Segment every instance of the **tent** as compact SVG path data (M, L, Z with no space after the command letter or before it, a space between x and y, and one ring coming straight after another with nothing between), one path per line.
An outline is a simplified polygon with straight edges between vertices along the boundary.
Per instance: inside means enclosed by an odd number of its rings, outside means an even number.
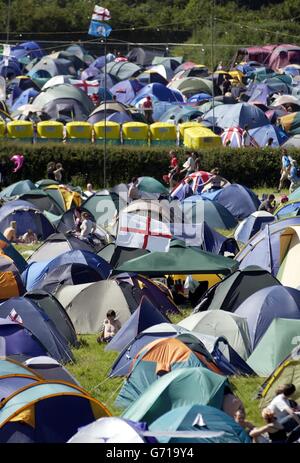
M17 200L13 200L2 206L0 210L0 231L3 233L6 228L9 227L11 221L16 221L17 225L16 232L17 236L22 235L30 229L37 234L38 239L45 239L55 231L52 225L42 213L34 206L27 201Z
M228 230L232 229L236 227L238 223L236 219L228 209L218 202L213 200L209 200L201 195L193 195L183 200L183 209L184 213L185 221L193 223L198 223L203 221L213 229L221 231L224 230Z
M120 102L124 104L130 104L133 99L138 92L143 86L144 85L138 81L140 80L134 79L130 79L128 80L122 81L113 86L110 90L111 94L115 96L116 97L116 101Z
M178 90L182 92L186 97L202 92L208 93L210 96L212 93L212 89L213 85L212 81L204 78L196 77L185 77L185 78L174 80L168 84L168 88Z
M257 210L260 204L260 202L258 198L253 191L244 186L237 184L231 184L219 190L212 192L208 192L200 194L203 197L217 202L223 206L238 220L244 219Z
M98 255L110 263L113 268L117 267L123 263L151 252L147 250L139 248L129 248L125 247L117 246L113 243L109 243L101 249L98 253Z
M209 121L213 122L214 117L214 124L224 129L232 127L239 127L244 128L245 124L250 129L262 126L268 125L269 121L262 110L255 106L248 103L237 103L235 104L221 105L208 112L204 115L203 120Z
M300 328L300 320L293 320L281 318L275 318L270 325L250 356L247 360L248 365L261 377L268 377L272 372L290 353L295 340L298 337Z
M233 348L243 359L247 359L249 357L251 350L251 344L247 322L246 318L221 310L210 310L208 311L195 313L180 321L178 325L184 328L203 334L213 335L214 337L224 336Z
M160 443L167 444L175 444L208 443L212 444L221 443L250 443L251 440L246 431L227 414L217 408L205 405L194 404L194 405L179 406L161 416L152 423L149 428L150 430Z
M279 280L283 285L295 288L300 288L300 279L298 271L297 271L300 254L300 225L295 225L297 226L292 226L284 230L280 235L280 267L277 276Z
M77 433L68 440L68 443L90 443L103 443L107 444L114 443L128 443L132 444L151 443L157 442L156 439L149 437L144 437L144 433L148 428L146 423L137 423L117 417L109 417L105 418L101 418L79 429Z
M5 254L0 249L0 301L8 299L12 297L22 295L24 292L24 286L21 279L20 275L12 259Z
M280 282L267 271L257 266L250 266L243 269L238 269L233 273L209 289L202 297L198 306L194 309L194 313L206 310L223 310L233 312L252 294L253 294L259 290L271 286L280 285Z
M288 135L279 127L271 125L266 125L262 127L254 128L248 131L250 135L259 147L266 147L269 139L272 138L273 140L271 147L279 147L288 140Z
M68 345L68 342L45 312L41 310L38 306L27 299L21 297L17 298L11 298L0 305L0 316L4 318L8 317L22 323L25 328L33 334L47 351L50 355L60 362L64 363L69 362L74 360L73 355Z
M262 289L249 296L239 307L235 312L235 314L246 319L248 324L251 343L251 351L255 348L275 318L282 318L296 320L300 319L300 291L293 288L275 285Z
M299 200L300 198L300 188L298 187L294 192L289 195L289 201Z
M163 376L149 386L147 390L124 413L122 416L126 419L138 421L144 421L149 425L165 413L179 406L199 404L197 405L210 405L221 410L224 397L224 391L228 384L226 377L212 372L206 368L198 367L194 368L190 367L177 369Z
M164 338L153 341L142 349L135 357L131 365L131 370L125 381L119 394L116 400L116 405L121 408L125 408L135 403L138 399L147 389L147 388L161 377L173 371L183 368L192 368L203 367L220 374L220 370L216 366L212 358L202 343L191 335L190 336L193 342L192 347L187 345L177 338Z
M183 187L187 184L191 186L191 195L192 193L196 194L200 194L203 188L202 184L208 181L208 180L211 176L210 172L202 171L200 170L186 176L173 190L170 195L172 199L177 199L181 200L185 199L186 196L181 193L181 188L179 187ZM186 191L183 192L186 193Z
M101 190L83 202L82 207L93 215L97 224L106 229L108 225L112 224L116 217L116 216L127 204L125 200L119 194L105 190Z
M275 217L268 212L264 211L256 211L246 218L240 223L235 231L235 238L237 241L245 244L258 232L263 229L266 224L274 221Z
M300 225L300 217L291 217L279 221L275 221L265 226L263 230L254 235L250 241L246 245L237 255L235 258L239 263L239 268L242 269L250 265L257 265L271 272L275 277L277 274L281 263L280 248L280 238L281 234L285 229L295 225Z
M190 105L174 105L161 115L158 122L167 122L177 124L194 120L202 116L203 112L199 108L198 106L194 106Z
M128 60L129 61L141 66L148 66L152 64L152 59L153 61L154 57L159 55L160 54L163 56L164 51L160 51L151 49L146 49L139 47L134 47L128 52L126 56Z
M282 361L280 365L275 368L270 375L265 381L261 387L258 396L261 400L260 404L260 408L264 408L269 404L276 394L276 390L283 384L295 384L296 390L293 396L293 400L299 401L300 395L300 355L299 344L291 350L289 355Z
M55 279L55 275L61 283L62 281L63 272L66 268L66 266L74 264L77 267L78 275L74 274L76 278L77 284L84 283L87 281L80 281L80 265L84 266L91 270L93 274L98 275L97 281L101 279L106 279L109 275L111 268L109 264L103 259L93 252L78 249L76 250L72 250L58 256L51 260L39 262L30 264L22 275L23 280L26 286L27 290L35 289L37 288L42 289L41 285L43 286L47 277L51 275L51 278ZM75 266L73 270L77 270Z
M84 334L97 333L101 329L108 310L115 310L118 318L122 325L129 319L131 315L138 307L140 300L140 292L135 291L131 285L121 286L114 280L106 280L95 283L80 284L75 286L65 285L56 293L56 297L65 309L73 324L77 333Z
M37 188L36 187L32 182L31 180L22 180L12 184L5 188L0 192L0 197L3 199L10 199L14 197L14 196L18 196L33 190Z
M34 373L44 380L51 381L64 381L77 386L81 386L78 382L68 371L65 367L54 359L48 356L35 356L24 361L23 365L27 367L30 371Z
M0 318L0 357L10 357L17 358L25 356L27 357L43 355L47 355L47 350L39 340L39 339L32 335L31 331L26 328L21 324L8 318ZM1 381L0 383L0 391L1 389Z
M63 307L59 302L53 295L43 291L35 290L37 291L33 291L25 293L24 298L29 299L25 303L31 302L38 306L53 322L56 327L60 332L66 339L71 346L76 347L78 344L75 330L70 318L65 311Z
M33 88L29 88L29 89L23 91L14 102L11 108L11 110L12 112L18 110L18 108L26 104L27 104L31 103L32 99L33 99L37 96L39 92Z
M283 115L279 120L282 127L288 134L290 136L296 135L300 134L300 112L294 112L286 115Z
M168 189L157 180L155 178L147 176L143 176L138 178L138 189L142 194L145 193L158 193L162 195L167 195L169 194Z
M0 443L23 443L27 442L46 443L64 443L76 432L78 428L87 424L103 416L108 416L109 412L100 402L88 395L86 391L76 386L61 382L37 382L29 385L9 396L2 402L2 407L0 413Z
M109 63L108 63L106 67L107 72L118 79L118 81L123 81L130 78L135 77L139 74L141 70L140 66L128 61L121 61L119 62L113 61Z
M183 62L183 57L181 56L174 57L176 56L169 57L159 56L155 56L152 61L153 66L154 65L158 65L161 64L165 66L166 67L173 69L171 70L176 70L178 66L182 64Z
M166 323L169 321L156 307L148 298L144 296L141 301L137 309L133 313L127 321L116 334L106 347L104 351L116 351L120 352L130 343L135 339L137 335L149 327L153 326L160 323Z
M115 272L129 272L140 273L152 277L175 273L180 274L226 274L230 273L234 270L235 264L231 259L204 251L182 245L177 242L171 244L168 252L153 252L124 263L115 270Z
M143 98L150 96L155 101L179 102L183 103L183 98L181 93L179 91L171 89L162 84L158 83L153 83L145 86L137 93L135 97L132 101L131 104L134 106L138 105Z
M243 130L239 127L229 127L231 128L226 128L223 132L221 136L223 145L225 146L229 146L231 148L240 148L242 145L242 138Z
M53 214L58 216L63 214L64 210L59 203L56 202L54 198L50 196L47 192L39 189L34 189L20 195L18 199L29 202L35 207L44 213L45 211Z
M141 85L147 85L153 83L160 83L164 85L168 84L167 76L168 77L166 70L164 73L159 73L157 68L153 68L145 71L140 74L137 78Z
M300 215L300 199L296 199L292 200L290 198L293 195L290 195L288 202L282 204L275 210L274 215L275 215L277 219L281 219Z
M0 255L4 254L11 259L14 263L19 272L22 273L25 269L27 267L27 263L23 257L12 244L12 243L7 240L1 232L0 235Z
M94 252L94 248L90 245L84 241L71 234L55 233L47 237L47 239L35 250L28 260L28 263L45 261L47 260L51 260L60 255L66 252L73 250L80 250L85 251ZM100 248L96 248L97 251Z

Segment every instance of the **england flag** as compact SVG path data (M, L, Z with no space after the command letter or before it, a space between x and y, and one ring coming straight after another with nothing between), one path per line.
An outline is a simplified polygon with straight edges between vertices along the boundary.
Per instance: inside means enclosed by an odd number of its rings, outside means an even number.
M100 21L107 20L111 19L110 12L108 9L95 5L92 17L92 20Z

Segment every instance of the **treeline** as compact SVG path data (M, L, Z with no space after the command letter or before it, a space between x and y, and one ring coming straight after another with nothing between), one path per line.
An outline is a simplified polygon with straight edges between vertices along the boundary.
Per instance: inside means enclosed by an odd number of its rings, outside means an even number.
M7 33L8 16L10 27L9 39L13 41L35 40L40 41L46 40L83 41L92 39L86 34L95 2L110 9L112 17L110 24L114 28L109 40L120 42L120 49L128 49L126 42L201 43L200 47L169 47L171 54L182 54L187 58L210 65L220 61L229 62L238 46L271 43L300 43L300 0L271 1L265 0L157 0L102 0L46 0L0 0L0 40L5 41ZM214 44L214 52L212 57L211 50L212 37Z

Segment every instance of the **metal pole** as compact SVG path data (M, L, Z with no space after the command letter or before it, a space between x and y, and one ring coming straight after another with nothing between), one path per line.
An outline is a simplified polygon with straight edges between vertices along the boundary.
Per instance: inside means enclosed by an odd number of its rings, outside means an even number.
M215 104L214 99L215 95L214 88L214 22L215 4L215 0L212 0L211 21L211 58L212 78L212 103L213 123L213 132L215 129Z
M7 13L7 30L6 43L10 42L9 41L10 27L10 12L11 4L11 0L8 0Z
M107 144L106 123L106 118L107 114L106 107L106 102L107 82L107 56L106 58L107 52L107 39L105 36L104 43L104 47L105 63L104 70L105 68L104 77L104 149L103 170L103 176L104 188L106 188L106 159Z

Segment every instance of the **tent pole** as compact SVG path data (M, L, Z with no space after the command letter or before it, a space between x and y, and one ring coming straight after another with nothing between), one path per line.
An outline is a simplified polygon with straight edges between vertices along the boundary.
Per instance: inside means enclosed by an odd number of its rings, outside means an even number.
M106 187L106 165L107 145L106 122L107 111L106 108L106 103L107 83L107 39L105 36L104 41L104 51L105 59L104 86L104 152L103 157L104 155L103 162L103 176L104 190Z
M213 123L213 133L215 129L215 104L214 99L215 95L214 88L214 22L215 4L215 0L212 0L211 19L211 58L212 78L212 103Z
M10 12L11 8L11 0L8 0L7 11L7 30L6 43L9 43L10 27L10 16L11 10Z

